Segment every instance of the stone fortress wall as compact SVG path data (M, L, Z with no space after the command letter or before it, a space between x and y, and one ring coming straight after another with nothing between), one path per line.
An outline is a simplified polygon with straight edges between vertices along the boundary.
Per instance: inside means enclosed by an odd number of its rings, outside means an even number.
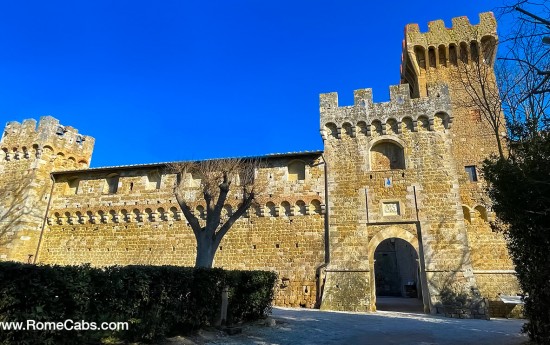
M88 168L94 144L94 139L88 136L79 135L77 130L69 126L65 127L60 125L58 120L48 116L42 118L38 125L35 120L27 120L22 123L14 122L7 123L2 135L0 150L0 194L2 195L0 207L0 260L8 259L26 262L34 262L37 251L38 244L44 225L44 217L50 198L52 183L51 172L55 170L64 169Z
M194 266L196 244L194 235L176 201L173 191L176 180L175 174L167 172L162 164L153 165L92 169L70 172L54 173L55 183L45 231L38 258L39 263L76 264L87 262L97 266L139 264ZM215 259L215 266L230 269L260 269L278 271L280 284L276 301L278 305L314 307L316 300L317 283L314 269L324 263L324 166L319 152L287 156L272 156L265 159L265 166L260 170L258 178L269 180L263 201L249 209L246 215L238 220L222 241ZM204 222L205 203L198 198L191 202L195 215ZM236 209L239 201L230 195L224 209L226 216ZM298 175L288 171L288 165L297 167ZM190 183L189 190L196 190L199 185Z
M258 204L236 223L223 240L215 257L215 266L230 269L265 269L279 272L275 304L285 306L320 307L324 309L370 311L376 310L376 249L391 238L406 241L416 255L416 279L426 312L438 312L437 306L451 299L490 300L489 309L493 316L508 312L498 300L498 293L511 294L520 292L502 235L491 232L489 221L494 217L484 194L482 176L471 177L484 158L496 150L494 135L474 109L466 109L455 100L465 98L456 77L457 64L483 57L492 65L492 56L485 54L486 43L496 40L496 23L491 13L483 13L479 25L471 25L465 17L453 19L453 29L446 29L442 21L430 22L428 33L420 33L417 25L406 25L401 71L402 84L390 87L390 102L373 103L371 89L355 90L353 106L339 106L337 93L322 94L320 98L321 130L325 151L265 156L258 178L267 181L267 189ZM193 265L195 256L195 239L172 193L176 177L161 164L152 164L88 169L94 141L50 117L43 117L37 128L34 120L7 124L0 145L0 190L2 194L0 259L55 264L90 263L95 266L118 264ZM200 218L204 216L204 203L192 193L198 187L191 178L188 186L195 214ZM477 304L462 317L483 317L488 309L482 304ZM228 201L224 213L229 214L238 206Z

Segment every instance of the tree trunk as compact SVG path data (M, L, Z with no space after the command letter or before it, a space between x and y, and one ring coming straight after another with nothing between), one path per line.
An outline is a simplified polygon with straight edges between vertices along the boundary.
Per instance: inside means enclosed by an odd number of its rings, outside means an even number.
M214 257L217 249L215 245L215 241L212 239L205 236L196 236L197 244L197 251L196 258L195 267L212 268L213 264Z

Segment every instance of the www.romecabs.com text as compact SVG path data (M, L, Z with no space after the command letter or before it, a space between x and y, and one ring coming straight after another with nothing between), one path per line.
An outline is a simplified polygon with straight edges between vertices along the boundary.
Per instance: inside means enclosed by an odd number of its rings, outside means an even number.
M39 321L33 320L5 322L0 322L0 330L5 331L73 331L71 330L80 331L91 331L102 330L121 331L128 330L129 326L128 322L103 322L99 323L93 322L89 322L82 320L74 320L69 319L62 321Z

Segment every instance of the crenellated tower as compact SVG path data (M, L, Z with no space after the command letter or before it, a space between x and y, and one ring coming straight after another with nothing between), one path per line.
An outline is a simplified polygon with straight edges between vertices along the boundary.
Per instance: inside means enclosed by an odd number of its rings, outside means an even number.
M2 196L0 207L0 259L28 262L33 262L35 257L43 226L53 181L49 174L54 171L85 169L89 167L94 144L94 138L79 134L75 128L61 125L57 119L46 115L39 120L38 127L35 120L26 120L21 123L15 122L10 122L6 124L0 143L0 192Z
M470 23L467 17L452 18L452 28L447 28L442 20L428 22L428 32L421 32L417 24L406 24L403 45L401 71L401 82L409 84L411 98L430 96L431 89L443 83L449 87L450 104L455 122L452 135L452 153L456 161L457 167L460 172L461 196L464 204L478 204L482 202L483 192L480 184L470 184L471 173L476 171L483 160L491 154L498 152L495 132L484 118L478 104L466 93L465 84L476 85L475 75L480 73L487 87L496 90L496 79L493 68L498 40L497 31L497 24L493 13L488 12L479 14L479 23L474 25ZM502 126L499 130L499 136L505 136L504 120L501 120ZM473 171L467 172L465 167L470 167Z

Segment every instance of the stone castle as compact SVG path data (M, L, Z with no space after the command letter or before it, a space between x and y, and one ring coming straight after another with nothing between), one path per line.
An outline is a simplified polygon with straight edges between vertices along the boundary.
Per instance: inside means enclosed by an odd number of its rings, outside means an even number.
M496 41L496 21L491 13L482 13L478 25L471 25L466 17L454 18L449 30L442 21L429 22L429 32L422 33L416 24L406 25L401 68L401 84L390 88L390 102L373 103L371 89L355 90L353 106L339 106L337 93L320 94L320 129L324 144L324 151L267 155L257 177L267 181L265 201L251 208L233 227L223 240L215 257L215 266L231 269L259 269L276 271L279 275L275 305L316 307L333 310L375 311L380 296L406 296L418 298L426 312L445 312L445 305L458 305L467 310L453 311L451 316L482 317L488 312L495 316L506 312L497 294L514 294L520 291L502 234L492 232L489 223L493 217L477 168L485 158L497 150L494 134L476 110L453 103L465 95L454 75L458 65L480 59L492 67L494 55L483 48ZM161 164L89 168L95 139L45 116L39 121L10 122L6 125L0 144L0 190L2 197L0 208L0 259L45 264L91 264L95 266L140 264L192 266L195 258L195 238L172 193L177 178ZM204 217L204 201L194 200L193 206L196 216ZM227 204L224 211L229 215L238 205Z

